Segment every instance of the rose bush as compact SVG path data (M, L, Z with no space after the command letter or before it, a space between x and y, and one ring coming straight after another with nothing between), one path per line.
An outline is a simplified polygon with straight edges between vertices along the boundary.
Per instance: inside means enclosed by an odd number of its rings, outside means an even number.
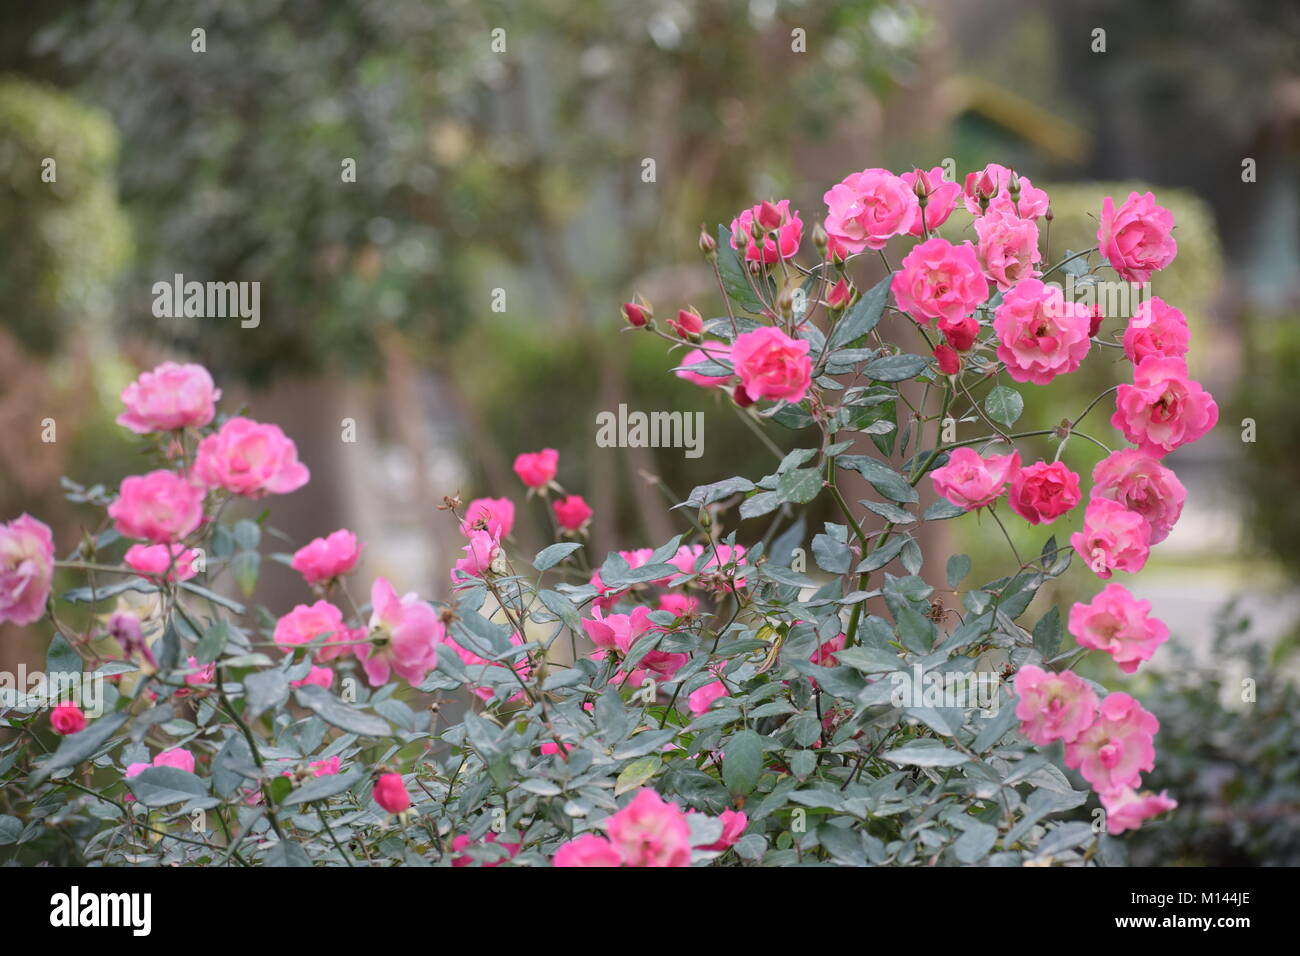
M1100 652L1131 673L1157 653L1169 630L1111 575L1137 572L1179 518L1187 492L1161 458L1215 426L1217 404L1188 374L1186 324L1178 310L1154 298L1122 329L1105 330L1050 279L1063 269L1143 278L1173 260L1172 217L1149 195L1103 201L1097 247L1051 262L1036 221L1051 214L1048 195L996 164L953 183L934 170L854 172L825 193L825 219L809 233L790 200L760 202L699 242L718 280L725 314L711 319L685 307L661 330L644 300L624 305L627 328L689 351L673 360L682 386L711 389L753 428L805 428L819 440L778 458L768 475L720 476L673 506L685 529L670 541L591 558L584 537L599 514L562 484L556 450L521 451L514 464L523 497L444 498L443 511L467 542L444 589L404 594L387 579L353 583L365 543L341 528L273 558L300 572L304 599L291 609L248 608L262 560L265 519L228 519L228 505L297 491L311 475L280 428L220 412L220 390L201 366L164 364L125 389L120 423L147 442L154 465L112 493L69 485L72 496L101 510L99 526L57 552L49 528L27 514L0 526L0 620L52 628L48 672L90 672L105 681L101 701L50 702L25 691L2 703L0 831L21 859L110 864L668 866L818 862L853 865L1085 863L1112 859L1113 837L1176 809L1176 799L1141 788L1157 761L1159 718L1128 693L1108 691L1073 670L1083 655ZM974 512L1005 535L1004 519L1059 527L1027 562L1010 549L1004 575L972 582L966 555L923 556L918 528ZM1108 391L1051 431L1015 432L1026 395L1105 350L1133 364L1133 382ZM1023 620L1039 588L1065 571L1076 552L1100 581L1093 600ZM511 537L518 506L542 508L557 540L533 557L518 554ZM803 524L788 516L826 495L843 516L804 542ZM1112 449L1083 426L1112 391L1114 428L1137 447ZM1065 454L1081 440L1107 451L1087 489ZM1022 461L1018 440L1049 434L1058 442L1054 461ZM851 505L839 487L844 471L860 474L879 496ZM889 274L865 291L855 286L860 257L880 258ZM86 583L54 596L55 569ZM978 245L936 234L942 224L976 234ZM80 626L68 619L67 605L89 610ZM921 509L923 481L941 498ZM890 243L910 245L894 270Z

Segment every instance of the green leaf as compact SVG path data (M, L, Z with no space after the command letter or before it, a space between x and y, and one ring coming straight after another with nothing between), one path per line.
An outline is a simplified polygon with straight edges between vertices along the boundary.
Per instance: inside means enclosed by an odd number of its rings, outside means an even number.
M747 795L754 790L762 771L764 744L763 738L752 730L743 730L732 737L724 744L722 772L723 781L734 796Z
M896 621L903 644L912 651L924 655L931 651L935 638L935 626L928 618L909 606L901 606L896 613Z
M782 501L778 493L773 491L765 491L749 497L740 505L739 512L741 519L757 517L767 514L781 506Z
M256 588L260 569L261 559L260 554L254 551L239 551L231 560L230 568L241 593L246 599L251 597Z
M922 517L924 521L944 520L960 516L967 513L966 510L945 500L935 502L927 508Z
M56 633L48 648L46 668L47 674L80 674L84 669L84 662L78 653L61 633Z
M289 682L285 673L277 668L252 673L243 678L246 702L246 718L250 721L255 721L263 712L278 706L287 699L289 692Z
M189 803L196 800L213 805L217 803L208 794L206 781L190 772L169 766L150 766L126 781L133 795L144 805L154 807L165 806L177 803Z
M296 789L281 801L283 806L293 806L331 797L350 789L366 776L360 771L355 769L344 773L334 774L312 778Z
M842 456L836 459L837 466L858 471L881 495L896 503L903 504L914 503L919 500L917 492L904 477L876 460L865 456Z
M533 567L540 571L546 570L554 566L582 547L580 542L562 542L550 545L537 554L533 562Z
M863 673L882 673L902 670L903 664L895 654L875 647L858 645L837 651L835 657L842 664L853 668Z
M1038 620L1033 629L1033 645L1045 659L1049 659L1055 655L1060 648L1062 641L1060 614L1057 607L1053 606Z
M295 689L295 697L299 704L310 709L327 722L345 731L371 737L386 737L391 733L389 723L379 716L364 712L341 701L324 688L316 685L305 685Z
M807 503L815 499L822 489L823 481L820 469L814 468L798 468L784 473L779 478L775 491L781 502L801 504Z
M874 513L895 524L908 524L917 521L916 516L889 502L880 502L864 499L858 502Z
M959 751L947 748L937 741L929 740L914 740L901 747L884 752L881 757L895 764L923 767L948 767L955 766L968 762L970 758Z
M237 522L233 531L233 536L240 549L250 551L257 549L261 539L261 528L256 522L244 519Z
M954 554L948 560L946 568L946 576L949 587L954 588L971 572L971 558L964 554Z
M230 637L230 625L223 619L216 619L209 627L198 644L194 655L199 665L205 665L214 661L224 652Z
M245 607L241 604L202 586L196 584L192 581L180 582L180 587L190 592L198 595L213 603L223 607L238 615L244 615Z
M729 297L747 311L754 314L761 314L763 307L750 285L744 266L737 253L731 244L731 231L725 226L719 224L717 234L717 244L718 264L723 286Z
M652 755L639 758L630 763L620 771L616 780L615 795L619 795L638 788L652 778L662 765L662 761L658 756Z
M33 785L39 783L58 770L75 766L100 751L112 735L127 721L129 714L124 711L106 715L90 723L86 729L64 737L57 750L31 777Z
M1024 408L1024 402L1019 392L1009 387L998 385L989 392L984 401L984 408L989 417L999 424L1010 427L1020 418Z
M819 534L813 537L812 548L816 563L821 569L834 574L841 574L847 572L852 560L852 554L847 544L826 534Z
M540 592L539 597L545 607L559 618L572 631L581 632L581 617L572 602L561 594L552 590L544 590Z
M863 375L876 381L889 382L897 382L914 378L930 364L930 359L922 356L907 354L884 356L865 365L862 371Z
M974 864L985 856L995 845L998 834L997 828L985 823L968 818L961 820L961 824L966 830L953 845L953 851L959 861L965 864Z
M264 865L272 867L311 867L311 861L305 850L297 844L292 842L281 840L273 845L267 852Z
M869 333L879 322L888 299L892 273L885 277L860 297L858 301L843 315L834 327L827 344L827 349L832 350L845 346Z
M713 483L694 487L685 501L674 507L702 507L723 499L737 493L743 493L753 490L755 486L752 481L742 477L736 476Z
M22 822L17 817L7 815L0 815L0 846L10 845L16 843L24 828Z

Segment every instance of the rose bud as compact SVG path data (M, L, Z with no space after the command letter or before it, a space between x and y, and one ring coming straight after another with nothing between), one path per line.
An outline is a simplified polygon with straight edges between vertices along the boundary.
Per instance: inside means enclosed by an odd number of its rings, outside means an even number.
M703 321L699 312L693 308L679 310L675 319L669 320L669 324L682 339L693 342L699 342L703 327Z
M737 406L742 408L750 406L754 404L754 400L750 398L743 384L739 384L735 388L732 393L733 400Z
M927 200L932 190L927 171L917 168L915 171L915 178L913 184L913 191L919 200L923 202Z
M841 311L848 307L857 298L857 292L852 284L841 278L830 291L827 296L826 302L829 308L836 311Z
M51 725L56 732L62 735L77 733L87 727L87 720L84 714L76 704L71 702L64 702L55 707L51 713Z
M759 225L767 232L775 232L781 227L783 220L782 212L769 201L764 200L760 205L756 219Z
M653 315L651 307L643 301L643 303L627 302L622 305L622 313L630 326L638 328L646 326Z
M814 246L823 257L827 248L828 240L828 236L820 221L814 225L812 233L812 239Z
M1089 339L1096 336L1104 320L1104 315L1100 305L1094 305L1092 312L1089 330Z
M713 258L716 254L716 241L708 231L704 224L701 224L701 230L698 240L698 244L701 251L707 258Z
M947 345L941 344L934 348L934 355L940 371L947 375L955 375L961 372L961 359L957 352Z
M390 813L400 813L410 808L411 801L400 774L394 773L385 773L380 776L374 786L372 795L376 803Z

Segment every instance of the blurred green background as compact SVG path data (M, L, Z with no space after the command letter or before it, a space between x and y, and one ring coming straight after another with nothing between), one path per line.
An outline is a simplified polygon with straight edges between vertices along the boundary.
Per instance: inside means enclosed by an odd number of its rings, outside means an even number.
M1169 622L1176 642L1135 683L1165 722L1157 780L1194 808L1132 839L1135 861L1295 863L1300 776L1295 703L1295 624L1300 612L1300 420L1294 400L1300 357L1300 6L1270 2L924 2L777 0L535 0L526 4L471 0L245 0L233 3L48 0L5 10L0 33L0 420L0 516L40 513L69 541L89 515L62 500L56 478L112 484L134 466L136 442L112 423L121 386L163 358L189 357L211 367L229 402L286 427L315 475L308 489L277 503L275 521L295 544L346 524L368 541L370 570L439 595L458 537L437 505L445 494L523 496L509 466L518 451L559 448L563 484L593 504L592 552L659 543L683 527L646 473L677 494L726 474L763 475L772 461L723 398L675 379L659 340L620 334L619 303L640 292L666 317L688 303L710 316L720 307L694 236L762 198L790 198L810 229L827 186L863 166L931 167L953 158L960 176L991 161L1014 166L1053 197L1052 256L1092 243L1101 196L1151 187L1178 218L1179 257L1153 290L1186 312L1193 330L1192 366L1224 411L1214 435L1170 458L1191 493L1183 521L1131 586ZM705 412L705 455L693 461L672 450L595 448L594 415L619 406ZM151 285L179 273L188 279L261 282L262 324L153 317ZM1094 358L1083 373L1034 394L1026 421L1043 428L1076 411L1124 370ZM965 550L993 577L1003 552L993 527L964 520L937 531L942 548ZM0 665L37 657L45 635L0 631ZM262 587L273 608L306 598L300 584L277 568ZM1041 602L1087 599L1096 583L1077 569ZM533 506L516 531L523 548L544 544L549 525ZM1035 553L1047 533L1015 524L1018 547ZM1232 704L1245 676L1273 701ZM1086 476L1097 456L1072 444L1066 461ZM1234 596L1251 625L1228 624L1218 613ZM39 441L44 419L56 420L57 442ZM339 442L345 421L357 423L357 444ZM1257 423L1254 443L1239 440L1245 418ZM1116 440L1099 409L1092 429Z

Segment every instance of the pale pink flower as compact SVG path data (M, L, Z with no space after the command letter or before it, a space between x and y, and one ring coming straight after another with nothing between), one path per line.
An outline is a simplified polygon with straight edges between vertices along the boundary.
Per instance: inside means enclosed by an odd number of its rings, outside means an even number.
M473 530L486 530L495 538L500 539L510 535L515 521L515 508L512 501L506 498L479 498L471 501L467 507L461 527L462 533L468 536Z
M723 697L729 696L729 692L725 684L721 680L716 680L699 688L690 694L688 700L689 709L693 715L698 716L708 711L714 702Z
M1089 350L1091 315L1086 305L1065 301L1060 288L1045 284L1035 278L1025 278L1007 291L995 312L993 327L999 338L997 357L1006 364L1008 374L1014 381L1046 385L1057 376L1076 370Z
M1073 605L1069 614L1068 629L1081 646L1103 651L1111 656L1121 671L1132 674L1140 663L1150 659L1159 645L1168 640L1169 632L1163 621L1150 616L1151 602L1144 600L1137 600L1122 584L1110 583L1087 604L1079 602Z
M1007 207L1016 215L1025 219L1034 219L1044 214L1049 206L1049 199L1045 191L1034 187L1027 177L1016 175L1020 198L1013 201L1011 197L1011 182L1013 170L995 163L990 163L981 171L968 174L965 182L964 201L967 210L977 218L981 213L977 190L982 187L989 198L987 210L993 212Z
M1067 767L1078 769L1084 777L1099 793L1137 785L1141 772L1153 770L1155 756L1153 738L1159 727L1158 720L1129 695L1121 691L1108 695L1101 703L1097 720L1065 747L1065 762Z
M497 537L488 530L472 530L467 534L468 542L463 548L466 556L456 561L451 572L453 586L463 586L468 578L480 578L491 568L500 551L500 543Z
M932 471L931 476L936 492L951 503L968 511L990 504L1001 496L1007 484L1014 476L1020 465L1019 452L1014 451L1007 455L982 457L970 447L962 446L952 450L945 465Z
M611 843L619 852L626 866L681 867L690 865L690 829L685 815L675 803L664 801L657 792L649 788L642 788L626 806L605 820L605 827Z
M330 667L319 665L313 665L306 677L292 682L292 686L299 687L313 685L328 689L333 685L334 673ZM351 632L358 638L363 638L365 633L358 630Z
M143 576L157 580L182 581L192 578L198 573L194 567L200 555L198 549L189 549L178 543L167 545L132 545L123 556L125 564Z
M1073 741L1093 723L1097 707L1097 697L1091 687L1076 674L1068 670L1057 673L1048 672L1034 665L1023 665L1017 672L1014 685L1019 700L1016 706L1016 715L1021 722L1020 732L1037 746L1045 746L1056 740Z
M1175 219L1170 211L1157 205L1151 192L1143 194L1133 192L1117 211L1112 197L1104 197L1097 236L1100 252L1121 277L1131 282L1146 283L1152 273L1168 266L1177 255L1177 244L1172 235Z
M1180 310L1167 304L1157 295L1141 303L1128 324L1123 337L1124 353L1135 366L1148 356L1171 357L1184 357L1189 349L1190 333L1186 318Z
M1039 233L1033 219L1022 219L1009 209L1003 208L976 219L975 227L978 238L977 251L985 276L996 284L999 289L1005 291L1023 278L1034 277L1039 273L1034 267L1042 258L1038 247Z
M913 227L919 208L918 199L906 181L885 169L869 168L860 172L852 173L825 193L823 199L829 209L823 227L839 252L860 253L864 248L883 249L891 237L909 232Z
M202 520L204 491L168 470L157 470L144 475L128 477L122 481L118 498L107 509L119 533L126 537L145 539L156 544L164 544L179 541L195 530Z
M956 246L941 237L934 237L913 247L892 277L890 287L899 307L918 323L924 325L931 319L957 321L969 315L987 300L989 293L988 282L982 272L974 247L968 241Z
M186 749L177 747L161 752L154 759L152 765L158 767L167 766L193 773L195 769L195 759L193 753Z
M559 867L619 867L623 865L622 855L609 840L594 834L585 834L567 842L558 848L552 860L553 865Z
M221 488L236 494L256 499L269 494L286 494L299 489L309 481L310 471L298 460L296 444L276 425L259 423L242 416L227 420L216 433L206 436L199 444L194 466L194 476L209 488Z
M1131 573L1139 572L1148 558L1151 530L1146 520L1138 513L1126 510L1123 506L1107 498L1092 498L1086 507L1083 529L1071 535L1071 544L1093 572L1103 579L1109 579L1116 568Z
M445 636L445 629L437 611L413 592L399 597L387 579L377 578L372 586L371 599L373 610L370 626L373 643L369 656L361 660L372 687L386 683L392 670L413 685L420 684L437 664L437 648ZM359 647L357 656L365 649Z
M1109 498L1128 510L1140 514L1151 527L1150 544L1154 546L1166 538L1180 517L1186 497L1186 490L1173 471L1156 459L1136 449L1120 449L1097 464L1092 475L1094 483L1091 494L1095 498Z
M1181 446L1198 440L1211 430L1218 421L1219 409L1212 396L1197 382L1189 378L1185 360L1174 357L1147 356L1134 369L1134 383L1119 385L1116 397L1116 410L1111 419L1112 424L1142 451L1152 457L1159 458Z
M13 520L0 525L0 622L8 621L20 625L30 624L44 615L53 577L54 545L51 529L45 524L25 513Z
M193 656L189 656L186 661L188 672L184 678L184 683L191 686L212 684L215 677L215 663L209 663L203 666L199 665L197 659Z
M117 423L139 434L177 430L189 427L201 427L211 422L215 415L215 402L221 398L221 391L215 388L210 373L200 365L165 362L151 371L142 373L137 380L126 386L120 396L127 410L117 417Z
M302 645L316 643L313 652L316 659L326 661L345 655L355 647L364 648L356 642L365 640L365 633L359 629L349 629L344 622L342 612L334 605L324 600L319 600L311 605L299 604L277 621L273 635L274 642L286 651Z
M1140 794L1131 787L1124 787L1101 793L1100 797L1105 813L1108 833L1113 836L1130 829L1137 829L1144 821L1176 808L1178 804L1164 791L1158 794L1148 790Z
M699 849L715 852L725 851L735 844L743 834L748 822L747 814L730 809L726 809L717 818L723 822L723 830L718 840L712 843L700 846ZM687 818L698 811L688 810Z
M961 184L946 180L943 167L936 166L927 172L914 170L902 173L899 178L916 194L915 184L919 173L924 179L928 193L924 210L920 208L918 197L918 210L909 234L918 238L923 237L927 228L931 233L946 222L962 196Z
M762 399L782 400L794 403L801 402L807 393L811 379L811 360L808 354L811 344L808 340L791 338L774 326L763 326L752 331L740 334L735 340L730 353L734 368L748 397L755 401Z
M295 552L291 561L291 567L300 573L310 586L336 578L348 573L355 567L361 551L354 533L345 529L340 529L325 537L316 538Z
M790 259L797 253L801 239L803 223L797 211L791 211L789 199L774 203L765 202L742 211L730 224L732 247L738 251L743 250L744 259L772 264L780 259ZM764 233L761 249L752 234L752 225L757 218ZM774 243L773 232L777 236Z

